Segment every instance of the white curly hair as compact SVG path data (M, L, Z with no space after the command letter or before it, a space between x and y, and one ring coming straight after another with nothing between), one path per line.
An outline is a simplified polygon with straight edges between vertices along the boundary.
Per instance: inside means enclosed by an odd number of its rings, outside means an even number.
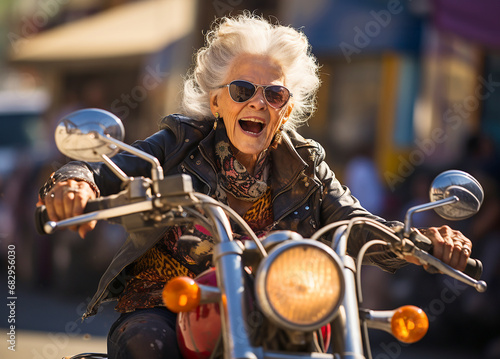
M181 104L181 113L194 118L201 118L213 116L210 110L210 91L222 85L229 71L232 60L243 54L258 55L267 55L281 65L285 77L286 85L293 94L293 109L285 126L289 129L295 129L306 122L312 115L316 108L316 94L320 84L318 63L315 57L311 52L311 47L306 36L301 32L291 27L271 23L263 18L249 12L233 17L224 17L215 21L211 30L206 35L206 45L198 50L196 54L194 67L185 78Z

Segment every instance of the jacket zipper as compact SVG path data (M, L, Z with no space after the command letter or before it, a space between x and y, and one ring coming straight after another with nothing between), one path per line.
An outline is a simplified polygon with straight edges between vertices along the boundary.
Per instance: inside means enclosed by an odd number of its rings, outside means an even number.
M184 173L188 172L193 175L197 178L208 187L208 193L212 192L212 188L209 183L196 173L196 171L190 167L185 166L187 165L181 164L181 168Z
M214 173L218 173L216 166L209 156L208 156L206 152L202 146L198 146L199 149L202 156L205 160L211 167Z
M209 183L209 182L202 178L196 171L193 167L189 165L185 165L186 161L181 164L181 169L184 171L188 171L195 176L203 183L207 185L209 189L209 194L212 190L212 188ZM216 167L207 155L201 146L198 146L199 151L203 158L211 167L215 174L216 173L217 173Z

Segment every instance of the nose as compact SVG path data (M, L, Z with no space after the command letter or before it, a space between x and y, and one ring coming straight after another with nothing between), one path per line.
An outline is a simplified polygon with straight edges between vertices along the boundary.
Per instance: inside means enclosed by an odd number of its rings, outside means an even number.
M249 106L257 110L262 110L266 108L267 107L267 103L265 99L264 90L264 88L260 87L258 87L255 94L254 95L249 101Z

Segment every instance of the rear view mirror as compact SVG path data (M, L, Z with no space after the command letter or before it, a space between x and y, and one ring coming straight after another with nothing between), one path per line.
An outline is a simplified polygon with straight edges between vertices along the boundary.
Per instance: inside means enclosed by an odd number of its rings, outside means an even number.
M438 175L434 180L430 189L430 200L434 202L455 196L458 200L455 202L434 208L435 211L442 217L448 220L462 220L470 217L478 212L482 204L484 197L484 192L479 182L469 174L465 172L457 170L449 170Z
M111 113L103 110L91 108L76 111L64 117L59 123L55 132L55 141L59 151L70 158L84 161L93 162L102 161L102 155L112 158L120 149L115 145L102 139L110 137L119 141L123 141L125 131L122 123L120 119Z

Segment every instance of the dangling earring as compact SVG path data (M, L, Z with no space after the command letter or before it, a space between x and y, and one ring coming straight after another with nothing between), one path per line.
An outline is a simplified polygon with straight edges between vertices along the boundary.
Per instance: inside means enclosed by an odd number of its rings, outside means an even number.
M215 115L215 119L213 129L214 131L217 127L217 125L219 118L220 120L220 116L218 112L215 112L214 117Z
M277 146L281 143L282 137L282 132L284 129L284 123L282 123L278 129L275 134L272 142L270 146L272 149L276 149Z

